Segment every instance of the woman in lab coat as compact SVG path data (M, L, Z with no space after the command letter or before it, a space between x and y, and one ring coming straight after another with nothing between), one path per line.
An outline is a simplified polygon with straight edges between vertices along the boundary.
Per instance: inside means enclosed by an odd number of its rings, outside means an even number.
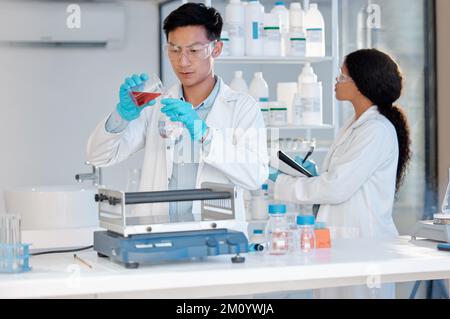
M401 96L403 79L397 64L387 55L375 49L365 49L349 54L345 60L335 88L337 100L351 102L355 112L355 117L342 128L325 159L321 175L313 178L296 178L284 175L271 174L271 179L275 181L275 199L302 204L321 204L316 220L326 223L330 229L332 239L345 238L376 238L397 237L398 233L392 217L392 213L395 196L401 185L411 156L410 145L410 134L406 116L401 109L393 104ZM325 289L318 291L317 298L395 298L395 284L390 284L371 289L365 286Z

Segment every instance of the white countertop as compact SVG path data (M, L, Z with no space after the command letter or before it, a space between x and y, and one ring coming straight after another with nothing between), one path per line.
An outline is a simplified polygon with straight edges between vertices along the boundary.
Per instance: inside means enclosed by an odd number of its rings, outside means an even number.
M401 238L388 242L366 239L334 241L332 249L317 250L314 256L307 258L299 256L276 256L247 254L245 264L232 264L230 260L231 255L212 257L202 260L143 266L138 269L125 269L123 266L98 257L95 251L80 252L76 254L94 267L92 269L73 259L73 253L35 256L30 259L31 272L20 274L0 274L0 298L25 298L82 296L103 297L113 294L124 296L131 292L140 292L150 298L203 298L246 295L282 291L290 291L363 284L374 282L403 282L419 280L444 279L450 278L450 253L436 250L436 243L425 241L410 242L408 238Z

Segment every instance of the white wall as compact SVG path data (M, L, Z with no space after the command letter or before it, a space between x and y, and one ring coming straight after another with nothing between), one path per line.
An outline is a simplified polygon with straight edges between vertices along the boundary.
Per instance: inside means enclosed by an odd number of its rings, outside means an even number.
M158 7L154 2L132 1L123 1L126 11L126 34L124 48L117 50L93 49L45 48L22 48L0 47L0 144L2 148L0 159L0 191L18 186L66 184L75 184L74 175L80 172L89 172L90 168L84 165L86 158L85 150L88 136L98 122L112 110L118 101L118 89L124 77L129 74L144 71L157 73L159 69L158 52ZM139 167L142 158L138 155L130 161L105 170L105 183L112 187L125 187L128 167ZM0 212L4 204L3 196L0 196Z

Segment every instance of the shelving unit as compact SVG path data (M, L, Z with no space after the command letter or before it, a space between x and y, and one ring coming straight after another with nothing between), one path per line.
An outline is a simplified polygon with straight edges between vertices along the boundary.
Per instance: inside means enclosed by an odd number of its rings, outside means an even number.
M259 57L241 56L243 57L227 56L219 57L216 61L216 69L218 74L220 74L236 70L245 70L260 71L267 75L266 81L269 82L269 86L275 86L277 82L293 82L292 75L288 75L297 65L299 70L306 63L311 63L315 69L320 69L322 76L318 79L324 83L324 119L326 118L324 125L310 126L305 126L289 125L281 127L268 127L268 132L279 131L279 137L285 134L297 134L305 138L309 139L318 132L332 131L333 135L336 136L340 127L339 122L339 110L337 107L337 102L334 97L333 87L334 81L338 74L340 61L339 52L339 0L318 0L319 4L327 11L324 17L326 26L327 50L327 56L323 57L267 57L263 56ZM225 6L228 1L224 0L218 1L218 0L213 3L223 13L220 6ZM266 13L274 3L264 0L260 0L266 7ZM290 1L287 1L287 7Z
M225 57L220 57L216 60L216 64L262 64L260 63L267 64L294 64L317 63L333 61L333 57L329 56L325 57L319 57L315 58L313 57L309 58L287 57L289 56L283 57L241 57L223 56Z

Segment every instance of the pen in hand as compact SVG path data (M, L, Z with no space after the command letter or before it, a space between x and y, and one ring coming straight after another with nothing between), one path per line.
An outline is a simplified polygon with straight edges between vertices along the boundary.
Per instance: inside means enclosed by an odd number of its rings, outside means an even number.
M315 148L315 147L314 143L310 148L303 161L302 162L303 165L307 160L313 153Z

